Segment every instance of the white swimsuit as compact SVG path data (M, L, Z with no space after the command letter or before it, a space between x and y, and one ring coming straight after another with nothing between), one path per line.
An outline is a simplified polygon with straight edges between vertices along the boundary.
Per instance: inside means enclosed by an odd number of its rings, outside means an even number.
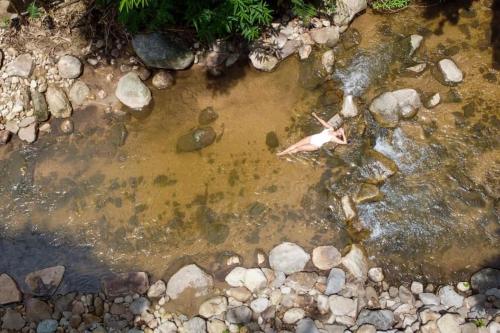
M330 142L333 136L333 132L335 132L331 129L324 129L323 131L317 134L312 135L310 138L310 144L317 146L319 148L326 143Z

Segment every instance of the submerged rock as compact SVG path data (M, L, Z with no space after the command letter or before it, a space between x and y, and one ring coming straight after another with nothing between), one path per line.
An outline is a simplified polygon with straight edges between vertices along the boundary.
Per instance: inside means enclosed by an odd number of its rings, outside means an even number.
M129 107L133 109L140 109L150 104L152 98L151 93L149 89L141 80L138 75L134 72L130 72L119 79L115 93L116 97L124 104Z
M2 323L2 329L6 330L10 330L19 332L25 326L26 322L20 313L12 309L8 308L5 313L1 319Z
M208 274L202 270L195 264L191 264L183 267L170 278L167 284L166 294L172 299L176 299L184 292L188 290L193 290L195 293L195 298L207 294L213 286L213 278Z
M170 72L162 70L160 70L153 76L152 83L153 86L158 89L165 89L170 87L173 86L174 82L175 81L173 76Z
M64 275L65 270L65 266L55 266L53 267L47 268L37 271L31 273L26 276L25 280L26 284L30 287L32 293L39 296L48 296L53 295L59 286L61 282Z
M102 287L105 294L110 297L115 297L122 296L133 293L144 294L149 288L149 280L147 274L144 272L131 272L129 273L123 273L119 274L109 277L104 278L102 281Z
M212 127L204 127L196 129L191 132L180 137L177 142L177 152L190 152L202 149L214 143L216 137L216 133Z
M463 74L462 72L455 63L455 62L450 59L443 59L438 62L438 68L440 69L442 76L443 74L443 79L446 83L453 84L459 83L463 81Z
M32 89L30 93L34 111L34 115L36 118L37 122L41 122L46 121L49 117L49 115L48 106L44 95L37 90L36 89Z
M202 110L199 115L198 120L199 124L202 125L207 125L217 120L219 116L217 112L212 108L214 107L209 106Z
M194 55L180 38L170 34L164 34L154 32L156 33L144 34L139 34L132 37L132 45L134 50L147 66L151 67L178 70L186 69L194 62Z
M78 80L72 85L70 90L69 93L69 98L73 106L79 106L83 105L83 104L90 94L90 90L86 83L83 82Z
M311 256L306 252L299 246L293 243L285 242L275 247L270 251L269 258L269 262L272 269L282 272L286 274L291 274L297 272L302 271L309 260Z
M413 89L402 89L391 92L387 92L375 98L372 102L369 108L374 117L381 126L392 128L398 125L400 118L408 119L415 116L422 104L418 93Z
M266 144L269 149L274 149L278 147L279 147L279 140L277 135L273 130L272 132L268 132L266 135Z
M471 280L472 289L478 291L482 293L486 292L489 289L496 288L500 288L500 270L492 268L485 268L472 275Z
M5 274L0 274L0 305L4 305L21 301L22 295L17 286L15 282L9 275Z
M381 200L383 196L379 189L376 185L371 184L363 183L354 198L354 201L358 204L377 201Z
M212 317L215 316L223 314L227 309L228 303L226 297L214 297L202 303L199 309L199 314L203 317L207 318L207 319Z

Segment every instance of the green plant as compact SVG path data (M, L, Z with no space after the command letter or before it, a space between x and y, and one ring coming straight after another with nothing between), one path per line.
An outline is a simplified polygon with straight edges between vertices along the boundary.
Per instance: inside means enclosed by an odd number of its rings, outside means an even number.
M310 21L311 18L316 15L317 12L316 7L309 3L305 3L304 0L291 0L292 12L294 15L299 17L306 22Z
M39 7L36 4L35 2L32 2L28 5L27 10L28 16L32 19L40 18L41 14Z
M384 11L393 11L402 9L406 7L410 4L410 0L377 0L372 3L372 7L377 10Z
M4 18L3 18L0 24L0 27L3 28L8 28L10 25L10 19L6 17Z
M336 9L336 0L322 0L322 5L320 9L320 12L328 16L332 16L335 13Z
M472 321L475 325L475 326L479 328L487 326L486 325L484 319L476 319Z

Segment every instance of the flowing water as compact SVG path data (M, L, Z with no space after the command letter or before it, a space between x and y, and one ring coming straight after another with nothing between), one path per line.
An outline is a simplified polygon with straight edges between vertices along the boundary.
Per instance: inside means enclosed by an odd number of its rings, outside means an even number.
M500 164L499 141L500 93L498 72L492 68L492 49L489 43L491 11L485 0L459 12L458 22L446 20L446 12L427 19L423 8L412 8L389 17L369 12L356 19L336 50L335 79L323 82L315 69L315 56L304 62L288 58L273 74L258 73L241 63L220 78L210 78L197 68L177 74L176 83L170 90L154 91L154 108L120 119L91 105L74 113L76 133L68 137L58 133L41 137L34 145L10 144L0 151L0 189L1 207L0 270L12 273L20 282L28 271L56 264L67 266L66 289L95 290L99 278L113 271L146 270L156 277L168 276L178 265L194 261L214 273L223 267L225 257L236 252L248 266L254 263L256 249L268 250L281 241L295 241L310 250L316 245L333 244L340 248L352 242L363 242L371 259L389 270L391 279L410 279L416 276L430 281L459 280L480 266L498 266L500 233L499 222ZM362 115L345 123L351 145L280 159L269 145L277 136L281 148L321 129L309 116L312 110L327 118L338 112L343 92L356 95ZM444 101L437 108L420 110L417 116L392 130L379 128L366 110L372 98L383 91L415 87L424 98L438 91ZM345 223L339 200L345 193L354 195L364 180L362 166L373 149L395 161L399 171L381 185L382 200L357 206L359 218L355 223ZM465 73L465 81L455 88L440 84L432 67L417 77L406 74L404 68L412 63L401 46L405 37L418 32L426 37L415 57L432 65L442 57L451 56ZM199 111L211 105L220 117L211 125L217 134L215 143L199 152L177 153L177 139L198 126ZM84 79L95 79L100 73L86 73Z

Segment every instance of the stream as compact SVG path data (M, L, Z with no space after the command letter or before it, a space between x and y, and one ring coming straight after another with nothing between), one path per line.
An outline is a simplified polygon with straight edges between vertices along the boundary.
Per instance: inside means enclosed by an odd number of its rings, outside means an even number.
M423 8L412 8L393 15L382 15L369 11L355 20L335 48L336 70L329 81L317 73L319 51L303 62L291 56L273 73L258 73L245 63L237 64L221 77L213 78L196 69L176 73L176 84L166 91L153 90L154 108L119 119L91 105L74 112L75 132L70 137L56 132L31 145L13 144L0 149L0 272L8 272L20 282L29 271L62 263L67 269L62 289L97 290L100 278L116 271L144 270L160 279L187 262L195 262L213 273L223 267L225 258L233 254L241 255L245 264L254 264L256 249L269 250L281 241L296 242L308 250L319 245L333 244L339 249L354 242L363 244L371 260L385 269L389 280L459 281L480 267L500 265L499 197L500 193L500 76L492 67L492 49L489 43L491 10L480 1L460 11L456 22L446 21L446 12L428 19ZM314 111L326 119L339 112L344 91L356 96L361 115L345 122L350 145L277 159L276 137L281 149L322 128L309 114ZM433 109L421 108L416 116L393 129L381 128L367 110L372 99L383 92L406 88L416 89L424 102L438 91L443 102ZM341 208L341 196L355 194L366 179L363 167L375 150L395 162L398 171L379 186L382 199L358 205L356 223L346 223ZM211 106L219 116L211 125L217 136L213 144L197 152L179 153L176 147L178 138L197 127L200 111ZM465 74L464 82L454 87L441 84L432 65L444 57L451 57ZM401 41L411 34L421 34L425 40L415 55L429 67L420 75L409 75L405 69L415 62L402 54Z

